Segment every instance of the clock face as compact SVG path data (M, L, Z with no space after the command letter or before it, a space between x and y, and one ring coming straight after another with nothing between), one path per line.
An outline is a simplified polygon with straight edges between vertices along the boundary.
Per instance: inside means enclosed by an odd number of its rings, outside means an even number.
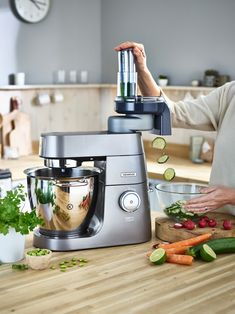
M30 23L36 23L40 21L45 18L49 11L50 5L50 0L14 0L13 3L14 10L15 10L18 17L24 21Z

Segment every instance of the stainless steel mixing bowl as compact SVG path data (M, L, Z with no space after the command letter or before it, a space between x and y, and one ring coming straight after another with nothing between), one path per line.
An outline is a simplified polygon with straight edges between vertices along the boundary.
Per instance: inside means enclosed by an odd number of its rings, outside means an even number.
M36 208L37 215L42 218L44 223L40 227L40 233L47 235L63 236L68 236L68 233L77 233L79 234L85 232L88 227L95 210L96 200L97 200L99 176L100 171L96 168L92 168L82 167L66 169L52 169L42 167L44 168L35 168L27 169L24 171L27 176L28 197L29 197L31 208Z

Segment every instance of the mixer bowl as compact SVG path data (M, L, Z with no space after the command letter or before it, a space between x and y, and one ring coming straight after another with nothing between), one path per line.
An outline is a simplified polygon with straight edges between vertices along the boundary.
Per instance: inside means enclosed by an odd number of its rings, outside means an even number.
M100 170L96 168L81 167L66 169L56 169L46 168L35 168L27 169L23 172L27 175L27 184L29 201L32 209L35 208L38 216L43 219L43 223L40 227L40 233L45 235L56 236L67 236L72 233L79 234L84 233L88 227L92 217L94 214L98 191L99 174Z
M195 214L191 212L187 212L181 205L185 202L195 197L199 197L201 194L200 189L206 187L206 185L194 183L161 183L156 185L156 191L160 209L168 216L178 222L180 222L189 219L193 220L197 220L200 216L200 214Z

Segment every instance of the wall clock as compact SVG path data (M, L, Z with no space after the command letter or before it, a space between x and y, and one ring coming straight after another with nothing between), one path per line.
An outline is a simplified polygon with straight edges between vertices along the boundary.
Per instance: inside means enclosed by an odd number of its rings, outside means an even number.
M44 19L47 15L49 11L50 7L50 0L12 0L11 2L11 6L14 13L19 19L25 22L30 23L37 23Z

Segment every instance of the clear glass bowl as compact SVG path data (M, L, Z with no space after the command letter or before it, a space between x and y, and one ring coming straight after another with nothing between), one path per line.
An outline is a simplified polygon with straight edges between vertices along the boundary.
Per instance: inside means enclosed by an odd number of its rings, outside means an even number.
M166 215L178 222L181 222L188 219L194 220L198 220L202 214L195 214L184 209L184 203L189 200L195 197L198 197L203 194L200 192L201 188L207 187L206 185L194 183L160 183L155 186L158 200L160 208Z

